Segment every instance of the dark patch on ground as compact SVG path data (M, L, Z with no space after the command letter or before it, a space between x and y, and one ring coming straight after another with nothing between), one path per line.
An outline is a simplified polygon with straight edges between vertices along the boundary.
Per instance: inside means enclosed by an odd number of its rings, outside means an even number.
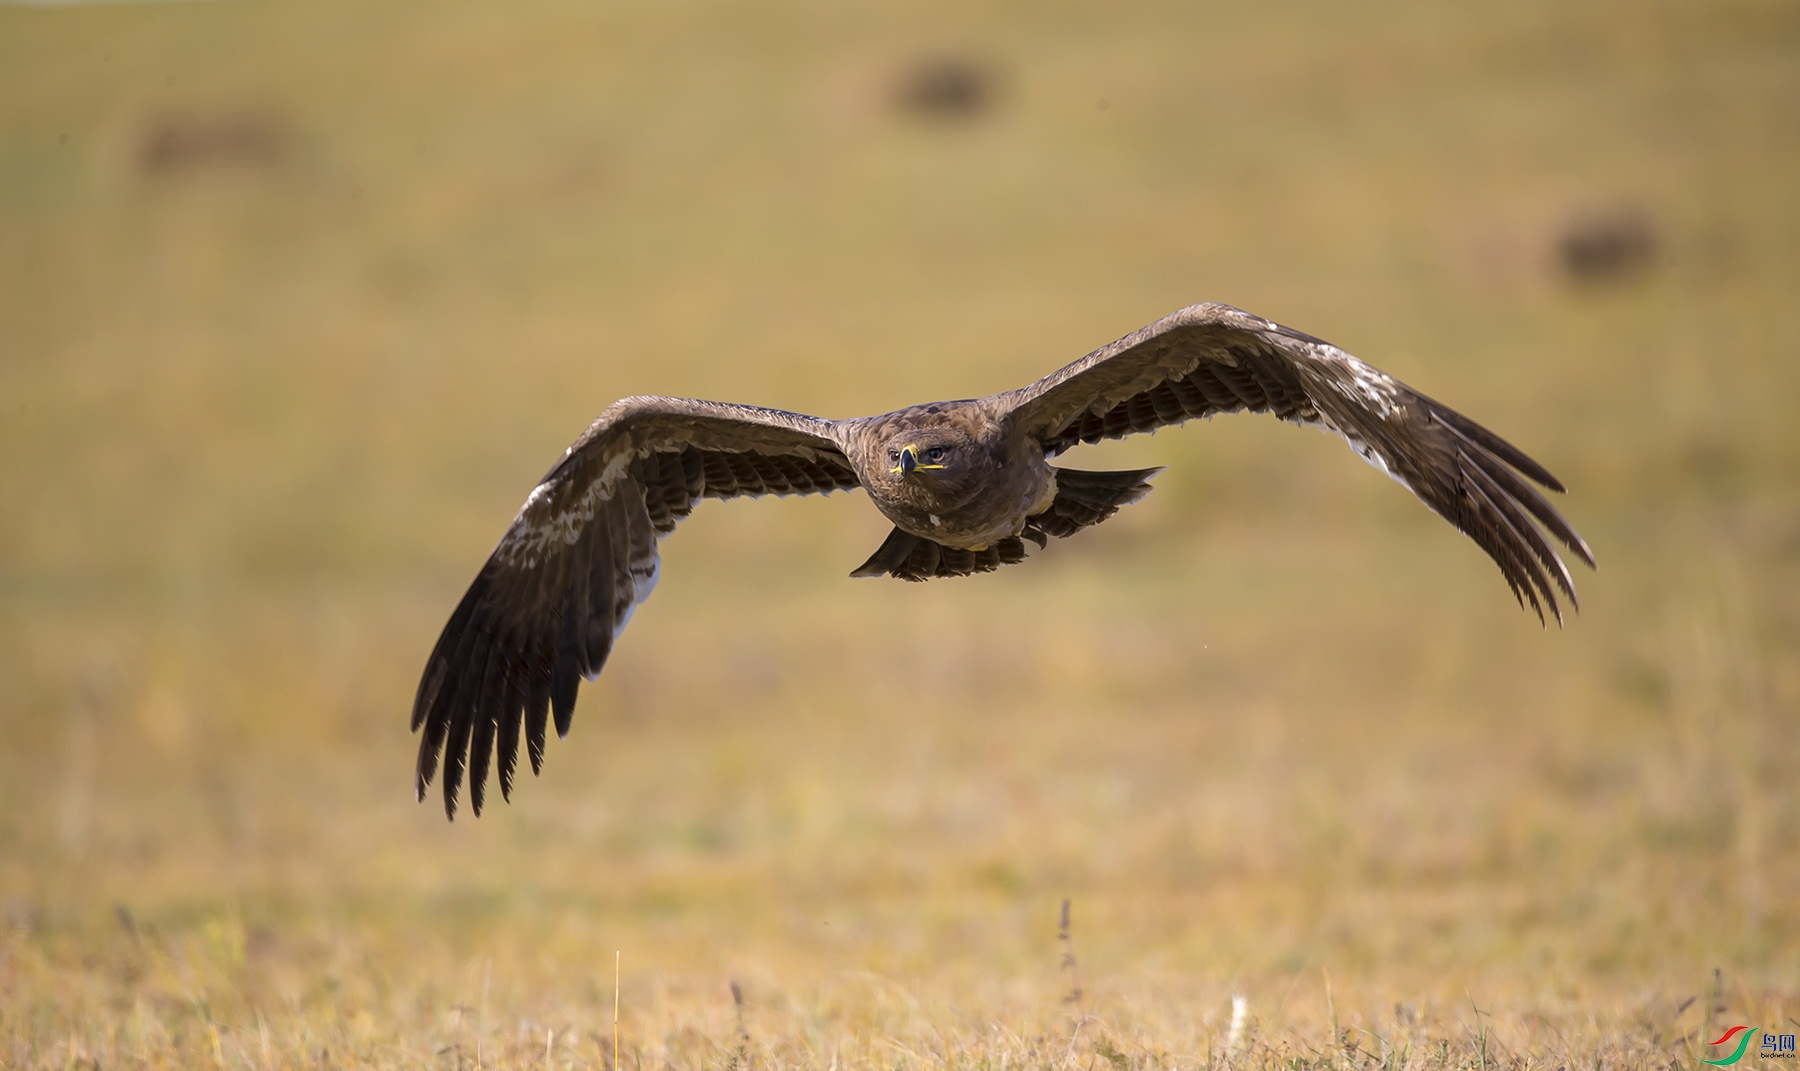
M894 99L901 110L927 118L961 120L973 118L992 109L998 94L998 75L991 67L966 57L941 55L922 58L901 75Z
M1566 226L1559 240L1558 251L1562 267L1571 278L1585 282L1615 281L1641 275L1653 264L1659 246L1653 222L1643 213L1631 210L1616 210L1611 212L1578 217Z
M145 174L166 174L217 166L276 167L292 153L295 137L290 123L276 111L259 108L230 107L226 108L165 113L146 123L138 143L137 164Z

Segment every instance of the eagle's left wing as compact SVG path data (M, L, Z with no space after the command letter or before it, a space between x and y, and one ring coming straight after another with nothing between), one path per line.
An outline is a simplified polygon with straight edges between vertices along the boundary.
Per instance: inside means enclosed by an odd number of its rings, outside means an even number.
M1546 609L1561 623L1556 588L1579 607L1570 573L1540 528L1547 530L1592 568L1593 554L1572 527L1525 478L1560 493L1564 486L1538 463L1484 427L1328 343L1228 306L1208 303L1184 308L1080 359L1035 383L1000 397L1012 407L1012 419L1053 455L1080 443L1117 438L1227 411L1263 412L1336 432L1370 463L1412 491L1431 509L1470 537L1494 559L1521 604L1528 600L1542 620Z
M647 598L660 573L657 544L702 498L816 493L860 486L854 468L841 450L836 422L790 412L678 398L640 397L621 400L600 415L531 494L449 619L425 666L412 713L412 730L422 730L415 785L422 800L443 752L445 814L453 817L463 773L468 771L473 811L482 812L488 766L497 745L501 791L509 797L522 726L534 772L541 766L547 724L553 710L558 735L567 735L580 679L596 677L637 604Z

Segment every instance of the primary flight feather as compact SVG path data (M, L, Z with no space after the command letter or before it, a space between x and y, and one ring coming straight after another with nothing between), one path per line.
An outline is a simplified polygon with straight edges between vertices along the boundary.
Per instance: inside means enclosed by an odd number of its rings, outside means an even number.
M1144 496L1157 469L1095 473L1049 465L1068 448L1233 411L1263 412L1332 431L1490 554L1518 601L1562 621L1559 592L1578 608L1573 581L1550 536L1590 568L1595 562L1585 542L1534 486L1565 490L1547 470L1494 433L1328 343L1228 306L1208 303L1181 309L1019 390L971 400L936 402L878 416L837 421L752 406L662 397L627 397L604 410L536 487L450 617L425 666L412 713L412 729L422 731L415 785L422 800L443 755L445 813L453 817L465 773L475 814L482 811L489 765L497 759L501 792L509 799L522 734L534 774L540 769L548 724L567 735L580 680L596 678L634 609L653 589L661 567L657 543L704 498L815 493L862 487L895 528L854 575L922 580L983 572L1023 560L1025 543L1072 535Z

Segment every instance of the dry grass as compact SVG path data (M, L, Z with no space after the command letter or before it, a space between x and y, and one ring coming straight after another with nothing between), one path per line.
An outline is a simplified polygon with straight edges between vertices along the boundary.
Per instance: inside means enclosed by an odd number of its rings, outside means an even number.
M621 1061L630 1067L1691 1067L1722 1025L1800 1019L1800 442L1791 413L1800 381L1800 21L1790 3L1417 4L992 8L783 4L531 5L174 4L0 10L0 835L0 1066L607 1067L615 953L622 954ZM1225 299L1338 341L1516 439L1574 488L1567 505L1602 560L1570 629L1546 634L1512 606L1491 564L1336 443L1286 427L1232 419L1082 455L1079 465L1171 464L1153 496L1097 530L994 577L918 586L844 580L886 529L861 498L706 506L667 544L665 581L518 802L451 826L410 799L410 687L439 624L531 481L606 401L637 391L722 397L842 415L1013 386L1184 302ZM1613 218L1649 227L1628 265L1564 274L1565 236ZM919 105L918 70L961 71L955 106Z

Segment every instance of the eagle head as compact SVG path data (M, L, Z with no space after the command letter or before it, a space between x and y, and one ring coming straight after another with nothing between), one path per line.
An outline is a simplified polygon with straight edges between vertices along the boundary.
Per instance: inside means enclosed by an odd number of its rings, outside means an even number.
M903 481L928 479L934 482L955 482L959 476L965 475L976 459L978 448L967 437L950 428L930 428L906 432L892 439L886 447L886 459L889 473Z

